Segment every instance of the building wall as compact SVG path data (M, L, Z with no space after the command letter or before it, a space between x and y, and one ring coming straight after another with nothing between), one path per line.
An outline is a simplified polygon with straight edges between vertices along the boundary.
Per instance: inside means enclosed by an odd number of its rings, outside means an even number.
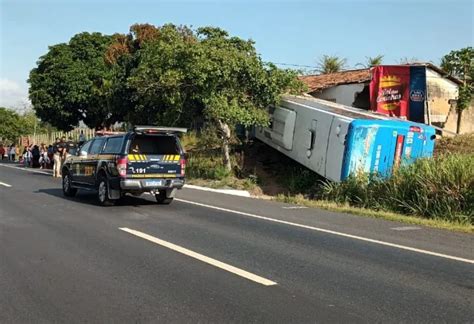
M450 110L458 96L458 85L450 80L443 77L438 73L428 68L426 69L427 85L427 103L430 110L432 123L446 123Z
M325 89L320 92L311 93L311 95L317 98L330 101L349 106L353 106L353 102L355 101L357 94L363 91L365 85L362 83L358 84L354 84L340 85Z
M470 106L462 112L461 119L460 135L461 134L474 133L474 100L472 100ZM445 123L443 129L447 130L451 132L456 132L457 128L458 114L454 106L451 110ZM446 133L445 135L451 135Z

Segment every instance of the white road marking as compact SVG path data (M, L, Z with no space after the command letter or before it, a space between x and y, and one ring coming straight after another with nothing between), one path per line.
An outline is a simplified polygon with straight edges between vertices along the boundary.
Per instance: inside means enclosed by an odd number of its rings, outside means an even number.
M0 166L16 169L24 171L27 171L35 173L50 175L52 176L52 173L47 172L38 170L31 169L22 167L12 166L13 165L0 164Z
M282 207L282 209L305 209L308 207L302 206L284 206L286 207Z
M399 231L407 231L414 230L418 230L422 229L420 227L412 226L400 226L402 227L397 227L391 228L392 230Z
M404 250L438 257L472 264L474 264L474 260L459 257L435 252L416 248L397 244L383 241L360 236L335 231L291 222L258 215L224 208L182 199L176 198L174 200L185 203L208 208L241 215L254 218L277 223L288 225L311 230L335 235L372 243L380 245L387 246Z
M213 192L231 195L238 196L246 197L250 197L251 196L249 192L245 190L227 189L216 189L199 186L187 184L186 185L185 183L184 188L200 190L205 191Z
M201 261L216 267L227 271L247 279L263 285L268 286L277 285L277 283L233 266L211 258L177 245L157 238L142 232L127 228L118 228L121 230L129 233L136 236L183 254Z
M13 187L11 185L3 182L0 182L0 185L7 187Z

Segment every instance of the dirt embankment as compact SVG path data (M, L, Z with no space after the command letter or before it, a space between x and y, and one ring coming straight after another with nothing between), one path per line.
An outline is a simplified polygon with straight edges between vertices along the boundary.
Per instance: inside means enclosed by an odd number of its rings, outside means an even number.
M434 154L436 156L449 153L458 154L474 154L474 134L465 134L452 137L444 137L438 140L435 145L435 150Z

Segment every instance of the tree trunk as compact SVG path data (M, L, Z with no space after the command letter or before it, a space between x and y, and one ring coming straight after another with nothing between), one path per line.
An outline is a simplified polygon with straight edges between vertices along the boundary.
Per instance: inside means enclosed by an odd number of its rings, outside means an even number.
M457 117L456 133L459 134L461 133L462 116L462 111L460 108L457 112L457 115L458 119Z
M222 134L223 138L223 144L222 148L223 152L223 163L227 171L231 171L232 169L230 158L230 147L229 147L231 136L231 131L229 125L219 120L218 119L219 128Z

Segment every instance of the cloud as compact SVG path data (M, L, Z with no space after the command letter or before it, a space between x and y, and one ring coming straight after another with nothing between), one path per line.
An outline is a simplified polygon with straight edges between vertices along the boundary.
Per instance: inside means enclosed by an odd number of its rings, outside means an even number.
M13 108L20 109L30 105L28 97L28 91L26 86L22 86L18 83L12 80L4 78L0 78L0 106L3 107Z

